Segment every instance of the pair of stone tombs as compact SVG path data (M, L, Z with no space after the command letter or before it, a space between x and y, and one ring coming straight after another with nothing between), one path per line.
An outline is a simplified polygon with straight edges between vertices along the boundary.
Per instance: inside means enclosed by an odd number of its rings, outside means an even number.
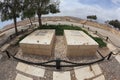
M55 30L48 29L45 29L41 30L37 30L31 34L29 35L20 42L20 46L22 50L23 53L33 54L37 54L45 56L51 56L53 52L55 39ZM66 55L70 57L83 56L93 56L95 55L99 45L97 45L99 44L90 37L82 31L72 30L64 30L64 37L65 45L67 49L66 50Z

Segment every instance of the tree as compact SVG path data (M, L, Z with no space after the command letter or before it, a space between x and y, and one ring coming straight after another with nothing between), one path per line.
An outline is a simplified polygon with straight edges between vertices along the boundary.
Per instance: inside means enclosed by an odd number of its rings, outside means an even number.
M33 25L32 22L31 18L35 16L35 8L33 4L34 1L32 0L24 0L22 8L22 13L21 18L22 20L26 18L28 18L31 24L32 25Z
M0 1L1 6L0 7L3 7L1 8L0 9L1 17L1 21L10 20L8 19L13 19L14 23L15 31L16 35L18 35L17 24L17 19L19 16L21 11L22 1L24 0L4 0Z
M29 10L26 10L27 13L26 13L26 17L28 17L29 15L31 16L30 14L32 13L32 15L35 14L38 16L39 27L42 26L42 21L41 21L41 17L43 14L49 14L49 13L53 13L54 14L54 13L58 13L59 12L59 0L24 0L27 1L29 4L26 4L27 5L27 7L29 7L30 5L33 5L30 7L30 9L29 8L25 8ZM30 14L29 14L30 11ZM31 9L33 9L31 10Z
M90 19L97 20L97 16L95 15L90 15L86 17L88 18L86 19Z
M112 20L108 22L110 23L109 24L115 27L115 28L119 28L120 30L120 21L116 20Z

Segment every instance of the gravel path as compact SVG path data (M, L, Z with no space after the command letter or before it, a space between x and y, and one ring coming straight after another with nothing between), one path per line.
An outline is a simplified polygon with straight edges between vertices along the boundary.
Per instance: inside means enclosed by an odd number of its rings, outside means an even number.
M55 45L56 43L55 48L55 52L54 50L55 58L56 59L57 58L66 59L67 58L66 55L66 48L64 40L64 37L62 36L56 36L56 40Z

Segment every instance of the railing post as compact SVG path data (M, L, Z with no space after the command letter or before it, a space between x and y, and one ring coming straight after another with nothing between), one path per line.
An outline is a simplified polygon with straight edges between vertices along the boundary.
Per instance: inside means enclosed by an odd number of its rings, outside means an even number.
M7 50L5 51L9 59L10 58L11 58L10 54Z
M24 32L22 28L21 30L22 34Z
M11 34L9 37L10 37L10 40L13 38Z
M109 37L106 37L106 41L108 41Z
M73 27L73 24L70 25Z
M89 30L90 30L89 26L88 29Z
M59 27L61 24L62 23L58 23Z
M60 64L61 62L60 58L57 58L56 61L56 69L59 70L61 69L61 64Z
M109 60L111 57L113 53L114 52L110 52L109 56L108 54L107 60Z
M95 31L95 35L96 34L99 32Z
M37 26L35 23L35 28Z
M84 23L82 27L84 28Z
M48 25L46 22L46 27Z

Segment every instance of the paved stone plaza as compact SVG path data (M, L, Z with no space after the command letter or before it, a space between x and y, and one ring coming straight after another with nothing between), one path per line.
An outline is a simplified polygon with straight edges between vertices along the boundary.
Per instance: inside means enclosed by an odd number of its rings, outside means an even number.
M95 80L105 80L105 78L103 74L101 69L98 64L95 64L91 66L91 69L90 66L87 66L78 68L74 68L74 70L73 70L75 74L74 74L77 80L87 80L85 79L89 80L87 79L92 80L90 79ZM33 80L33 78L34 77L39 77L37 78L41 77L39 78L45 78L44 74L45 76L45 69L40 68L38 67L34 67L30 65L24 64L19 62L17 65L16 70L17 70L23 73L24 74L17 73L15 80L25 80L25 79L29 80ZM52 73L53 76L50 76L54 79L52 80L71 80L71 72L69 71L64 71L66 72L60 71L53 71L53 75ZM26 75L31 75L32 77L24 76Z
M8 59L6 55L3 55L3 57L0 61L1 61L0 65L1 69L0 76L0 80L62 80L60 79L65 80L115 80L113 79L119 80L120 78L119 74L120 68L119 55L116 56L111 58L111 60L109 61L106 60L106 61L96 64L88 66L75 67L71 69L64 69L61 71L56 71L56 69L49 68L45 68L40 66L30 65L19 62L16 61L12 59ZM64 45L64 40L63 36L57 36L56 39L54 53L55 54L53 58L52 58L50 59L56 59L58 57L65 60L69 60L66 56L65 52L66 50L65 43ZM48 59L49 61L50 58L45 57L41 57L32 55L20 54L22 53L20 49L18 53L16 56L20 58L37 62L44 61L48 61L45 59ZM81 59L78 58L74 59L69 59L72 61L81 62L85 62ZM109 46L109 49L111 49L111 46ZM105 50L100 50L101 52ZM111 43L112 47L114 46ZM57 54L58 53L60 54Z

